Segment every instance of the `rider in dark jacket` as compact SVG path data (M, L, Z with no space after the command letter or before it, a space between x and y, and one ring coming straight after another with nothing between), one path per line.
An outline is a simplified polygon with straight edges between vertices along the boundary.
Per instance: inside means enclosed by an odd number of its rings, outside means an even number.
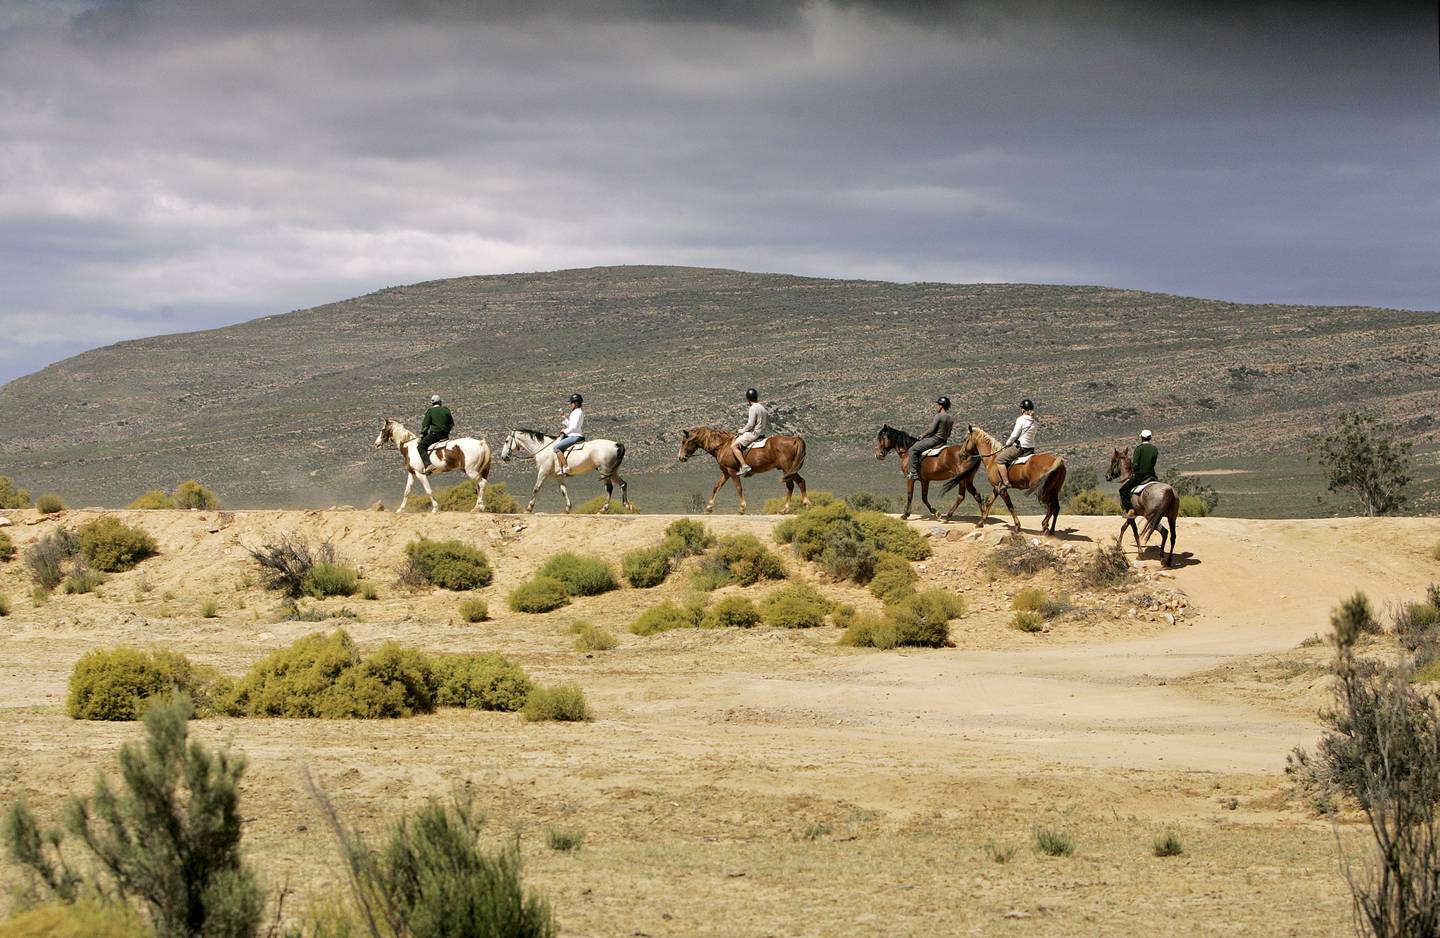
M1141 484L1157 480L1156 470L1158 459L1158 448L1151 442L1152 434L1147 428L1140 433L1141 442L1134 448L1131 461L1131 474L1118 490L1122 508L1128 517L1134 517L1134 510L1132 502L1132 492Z
M449 438L454 426L454 419L451 411L442 404L441 398L437 395L431 395L430 406L425 413L420 427L419 456L427 474L431 471L429 447L433 444Z
M921 477L921 466L922 454L927 450L943 445L948 441L953 429L954 420L949 411L951 403L948 397L940 396L935 402L935 415L931 423L916 442L909 449L910 467L908 478L918 482Z

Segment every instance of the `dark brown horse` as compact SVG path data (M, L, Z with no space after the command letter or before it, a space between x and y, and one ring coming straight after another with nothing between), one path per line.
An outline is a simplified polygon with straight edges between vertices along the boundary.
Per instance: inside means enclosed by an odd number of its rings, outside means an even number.
M1041 527L1041 533L1054 534L1060 508L1059 497L1067 471L1062 457L1052 453L1036 452L1024 463L1009 465L1008 474L1012 487L1034 493L1046 508ZM1004 446L978 426L969 426L966 438L959 444L961 453L978 456L984 465L992 488L991 494L983 506L977 528L985 523L997 495L1003 499L1012 516L1016 532L1020 530L1020 522L1007 490L1000 488L1001 479L995 458ZM960 483L953 481L945 486L946 492Z
M1169 522L1169 552L1163 561L1166 568L1172 564L1177 536L1176 523L1179 511L1179 497L1174 488L1166 483L1157 481L1146 485L1130 496L1136 515L1145 517L1146 525L1143 535L1139 530L1134 516L1125 518L1116 542L1123 541L1124 532L1127 528L1134 532L1137 550L1142 550L1142 540L1147 543L1154 532L1158 530L1161 538L1160 548L1162 555L1166 554L1167 534L1160 522L1167 518ZM1128 477L1132 474L1131 456L1126 450L1114 449L1106 478L1108 482Z
M753 474L777 469L781 472L787 493L782 513L788 513L797 482L803 505L809 507L805 480L799 474L805 460L806 446L803 436L773 435L766 438L762 447L750 447L744 454ZM705 509L706 513L712 513L716 496L727 480L733 480L739 499L739 514L745 514L746 505L738 464L730 447L737 434L707 427L696 427L682 431L678 459L684 463L698 450L704 450L715 458L723 475L715 485Z
M978 506L982 499L972 483L980 464L980 460L973 456L961 456L959 444L943 447L935 456L923 456L920 463L920 481L922 502L933 518L939 519L939 514L928 501L929 484L933 481L948 480L961 489L953 505L943 518L947 521L951 519L969 491ZM915 481L909 477L909 448L918 441L907 433L886 424L877 432L875 454L877 460L883 460L892 450L897 452L902 473L906 481L906 501L902 519L908 519L913 501Z

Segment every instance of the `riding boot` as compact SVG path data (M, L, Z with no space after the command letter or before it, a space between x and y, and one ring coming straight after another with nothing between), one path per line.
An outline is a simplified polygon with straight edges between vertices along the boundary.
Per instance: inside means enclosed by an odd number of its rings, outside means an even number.
M998 465L997 467L1000 478L1000 484L999 489L1002 491L1010 487L1010 482L1008 478L1008 470L1006 466L1002 465Z
M558 464L557 475L563 477L568 476L568 467L567 460L563 454L558 456L557 460Z

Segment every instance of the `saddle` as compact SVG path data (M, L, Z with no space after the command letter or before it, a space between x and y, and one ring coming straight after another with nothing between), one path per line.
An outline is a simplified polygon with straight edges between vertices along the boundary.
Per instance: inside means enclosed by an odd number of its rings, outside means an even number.
M768 435L754 442L742 447L742 452L746 452L752 449L764 448L769 439Z
M1035 454L1031 453L1019 457L1012 461L1011 466L1020 465L1030 460Z
M954 444L946 443L921 452L922 459L939 455L943 450Z
M584 450L590 441L588 439L577 443L569 447L565 451L567 454L580 452Z
M1150 480L1135 487L1131 492L1131 496L1137 495L1150 486L1158 484L1158 480Z
M452 439L448 438L436 442L430 445L427 449L430 452L434 452L450 444Z

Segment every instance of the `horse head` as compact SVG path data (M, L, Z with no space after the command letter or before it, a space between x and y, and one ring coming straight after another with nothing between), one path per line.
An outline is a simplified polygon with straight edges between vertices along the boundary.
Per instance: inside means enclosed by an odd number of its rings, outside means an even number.
M392 441L392 430L393 420L390 418L381 418L381 428L379 434L374 442L374 448L380 449Z
M1124 463L1126 460L1126 455L1121 449L1113 449L1109 466L1105 477L1107 481L1113 481L1119 478L1124 472Z
M509 462L516 443L516 431L512 429L507 435L500 451L500 459L505 462Z
M889 451L895 446L893 438L893 429L887 423L877 432L875 451L875 458L878 460L883 460Z
M690 429L681 430L680 445L677 458L679 462L686 462L694 453L698 449L700 444L699 437Z

